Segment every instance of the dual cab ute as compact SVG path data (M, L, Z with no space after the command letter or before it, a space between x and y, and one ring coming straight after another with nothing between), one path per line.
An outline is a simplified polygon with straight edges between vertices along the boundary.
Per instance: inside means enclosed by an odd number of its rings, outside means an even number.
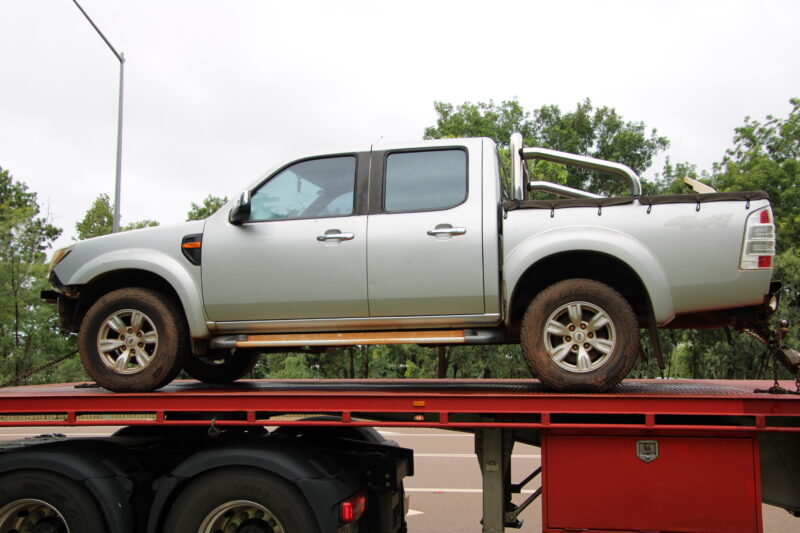
M506 180L496 144L485 138L435 140L316 155L282 164L248 187L242 195L205 220L119 233L78 242L54 253L46 299L57 302L63 330L77 332L82 362L95 382L112 391L148 391L167 384L183 369L202 382L231 382L247 374L262 351L312 347L402 343L439 344L521 343L526 364L548 387L558 390L604 391L622 380L635 364L640 350L640 331L666 327L758 327L776 306L771 278L776 233L767 194L755 192L644 196L638 176L624 165L523 145L519 133L511 138L511 178ZM553 183L528 181L528 159L544 160L607 173L626 182L625 196L604 197ZM528 200L528 191L554 193L562 199ZM784 348L784 358L800 357Z

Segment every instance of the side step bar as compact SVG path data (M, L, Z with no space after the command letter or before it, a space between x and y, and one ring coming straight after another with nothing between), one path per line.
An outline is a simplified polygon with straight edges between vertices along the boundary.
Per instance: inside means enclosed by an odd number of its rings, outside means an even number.
M345 346L368 345L409 344L491 344L503 342L503 335L496 330L466 330L391 331L365 332L337 332L315 333L279 334L234 335L221 336L213 339L209 345L214 349L302 347L311 346Z

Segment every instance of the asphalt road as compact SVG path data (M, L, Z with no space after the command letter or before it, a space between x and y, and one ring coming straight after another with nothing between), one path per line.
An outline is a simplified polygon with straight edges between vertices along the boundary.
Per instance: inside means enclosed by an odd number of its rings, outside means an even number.
M406 479L405 486L410 498L410 512L407 520L410 533L446 533L481 532L480 522L482 506L481 491L481 477L474 451L473 435L432 429L413 428L391 429L380 430L388 438L415 450L415 476ZM78 436L102 436L112 432L117 428L107 427L84 427L80 428L0 428L0 440L16 439L28 435L57 432ZM800 518L794 518L782 509L763 505L763 533L783 533L800 530ZM517 444L512 457L512 477L515 482L520 480L540 464L540 449ZM522 532L541 533L541 503L537 500L521 516L524 522ZM525 493L514 498L516 503L526 497Z

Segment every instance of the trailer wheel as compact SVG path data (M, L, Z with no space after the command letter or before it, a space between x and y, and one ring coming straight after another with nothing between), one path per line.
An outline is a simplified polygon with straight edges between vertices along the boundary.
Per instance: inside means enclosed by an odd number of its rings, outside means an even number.
M259 359L260 353L254 350L239 349L233 350L210 350L207 354L200 356L190 354L186 358L183 369L193 378L204 383L231 383L248 374L254 367Z
M561 391L604 391L619 383L629 372L635 363L638 354L639 332L637 319L629 303L615 289L597 281L585 279L569 279L554 284L543 291L533 300L523 318L520 338L523 355L532 371L546 386Z
M195 478L179 495L166 519L164 531L168 533L215 533L219 531L257 533L319 533L319 528L313 517L313 513L305 499L293 485L274 475L250 468L230 467L212 471Z
M65 477L45 471L37 470L23 470L0 476L0 532L69 533L99 533L107 531L101 512L91 495L79 484Z
M142 392L154 390L168 383L175 378L182 367L187 344L187 332L180 311L173 302L158 292L143 288L123 288L111 292L98 299L90 308L83 319L78 339L79 349L84 367L91 377L100 385L114 392Z

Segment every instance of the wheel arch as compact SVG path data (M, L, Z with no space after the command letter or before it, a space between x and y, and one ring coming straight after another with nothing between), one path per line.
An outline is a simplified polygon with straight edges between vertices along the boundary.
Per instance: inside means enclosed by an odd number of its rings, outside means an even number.
M156 290L173 299L181 308L192 338L207 338L211 336L207 326L198 274L197 279L177 260L162 253L144 250L138 260L131 260L129 254L124 258L116 258L114 253L102 255L91 260L81 267L65 284L72 286L80 286L80 292L73 322L77 328L83 316L95 301L112 290L130 287L141 287Z
M520 320L527 306L542 289L556 282L572 278L587 278L607 284L622 294L630 303L641 321L653 314L656 324L663 325L675 317L674 304L664 270L652 253L639 242L623 234L598 228L572 228L562 231L556 230L534 236L517 246L506 258L504 269L506 288L506 325L513 328Z
M147 532L154 533L161 531L171 506L181 492L190 482L207 473L227 468L244 467L257 469L280 478L296 487L311 509L322 531L326 531L331 517L325 513L332 501L339 501L341 495L334 476L322 474L314 465L318 465L321 460L319 454L308 453L298 446L268 446L255 444L230 446L197 452L178 465L171 473L155 482L156 491L151 510Z

